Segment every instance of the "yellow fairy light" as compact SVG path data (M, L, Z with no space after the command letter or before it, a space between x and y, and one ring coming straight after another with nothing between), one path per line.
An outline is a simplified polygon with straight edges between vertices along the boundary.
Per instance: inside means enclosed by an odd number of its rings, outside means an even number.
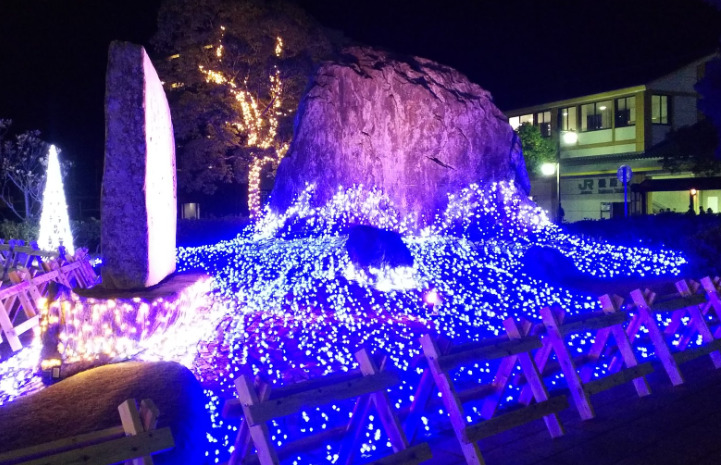
M58 363L66 363L106 361L110 359L127 359L147 349L160 347L166 339L165 333L179 325L183 327L192 327L201 309L210 307L207 294L211 284L210 278L203 278L179 294L171 301L160 299L150 302L138 298L126 299L109 299L104 302L83 298L74 294L48 305L44 302L39 306L42 312L41 334L57 334L56 351ZM43 370L46 364L51 368L50 359L43 362ZM152 330L147 327L152 320Z
M284 156L287 149L287 144L281 144L277 141L278 117L283 115L282 108L283 85L280 76L280 71L276 66L268 77L269 81L269 103L260 102L253 92L248 90L248 84L247 77L240 85L231 77L226 76L222 71L199 65L198 69L204 75L206 82L226 86L228 91L235 99L238 104L239 110L238 120L225 123L239 132L245 133L246 138L245 145L249 148L258 148L265 151L275 148L275 155L260 155L251 162L248 174L249 196L248 204L251 215L256 216L260 211L260 174L263 168L269 164L277 165ZM220 26L220 32L217 46L205 46L209 49L214 48L218 62L222 61L224 50L222 43L226 30L225 26ZM274 52L276 56L280 57L283 51L284 43L282 37L276 37Z

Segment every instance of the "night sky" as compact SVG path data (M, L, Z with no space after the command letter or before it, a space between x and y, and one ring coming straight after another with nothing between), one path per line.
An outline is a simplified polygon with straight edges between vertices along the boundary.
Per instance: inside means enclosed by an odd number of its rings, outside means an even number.
M449 0L439 1L347 0L295 0L324 25L339 30L356 41L432 59L456 68L492 93L500 109L510 109L643 82L714 50L721 35L721 13L701 0ZM109 42L117 38L147 45L155 29L159 0L0 0L0 117L14 119L18 129L40 128L46 139L59 145L67 158L81 163L84 182L72 178L73 190L93 195L97 191L102 163L104 136L104 76Z

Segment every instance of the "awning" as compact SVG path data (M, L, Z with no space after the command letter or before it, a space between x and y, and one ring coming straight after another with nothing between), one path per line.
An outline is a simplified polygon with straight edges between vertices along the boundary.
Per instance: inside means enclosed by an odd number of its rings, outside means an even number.
M652 179L647 179L640 183L631 185L632 192L639 192L643 193L650 192L673 191L688 191L692 189L703 190L721 190L721 177L692 177L688 178Z

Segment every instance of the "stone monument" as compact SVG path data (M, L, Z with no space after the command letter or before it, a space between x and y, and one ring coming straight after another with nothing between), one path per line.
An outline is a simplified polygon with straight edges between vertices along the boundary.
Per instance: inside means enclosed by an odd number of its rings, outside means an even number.
M106 79L106 148L101 200L101 240L103 257L102 286L108 290L122 290L143 289L157 284L175 271L176 225L177 210L176 195L175 146L170 111L161 82L143 46L114 40L110 45Z
M271 208L283 212L308 183L316 184L316 194L312 201L314 205L323 205L341 186L348 187L358 184L379 187L389 197L402 215L414 212L431 222L435 213L447 205L447 196L472 183L513 180L528 195L530 185L518 139L502 112L495 106L489 93L454 69L422 58L401 56L367 47L350 47L339 58L320 67L299 106L294 138L288 154L280 164L271 198Z
M211 281L206 274L198 272L176 273L176 175L174 141L170 112L162 85L150 60L142 46L124 42L114 42L110 45L106 81L106 151L101 200L102 284L86 289L61 290L49 305L46 315L58 315L41 328L43 348L40 367L50 382L97 366L131 357L154 337L160 336L178 322L180 315L200 316L212 306L207 299ZM102 344L85 344L86 340L102 340Z

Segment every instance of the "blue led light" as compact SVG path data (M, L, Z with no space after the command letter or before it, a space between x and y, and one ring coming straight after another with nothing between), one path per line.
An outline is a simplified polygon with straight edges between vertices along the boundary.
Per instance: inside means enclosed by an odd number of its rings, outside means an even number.
M178 249L178 270L202 269L214 277L211 296L222 316L212 337L190 342L189 348L197 351L191 367L205 388L214 429L208 433L209 455L224 460L233 445L238 423L220 418L222 400L235 396L233 381L243 372L276 386L357 367L352 354L363 345L389 355L392 364L403 372L401 384L391 394L392 403L401 410L410 406L421 373L419 336L428 332L442 334L459 343L505 334L501 321L509 317L537 320L540 307L557 304L572 314L600 309L594 297L555 286L523 273L522 260L528 248L539 245L554 248L570 259L580 272L600 277L678 274L686 259L676 252L658 249L620 247L567 234L548 220L547 214L520 194L512 183L495 183L485 186L473 185L449 197L448 207L428 227L413 215L403 217L397 213L388 197L377 189L360 186L340 190L326 205L312 207L313 189L310 185L284 214L267 211L235 239L201 247ZM414 266L395 269L362 269L352 264L345 246L349 226L363 224L399 232L414 258ZM274 421L269 426L276 445L347 422L352 401L305 411L296 422ZM456 369L452 375L459 386L488 381L495 371L489 363L477 363ZM375 421L367 426L361 453L370 456L388 452L387 439ZM425 414L419 426L424 435L436 432L444 420L442 410ZM465 412L471 420L478 420L481 409L470 403ZM294 455L294 463L318 463L318 455L311 459ZM333 463L335 450L327 449L321 459ZM572 345L589 343L588 335L572 339ZM504 395L509 400L518 395L517 386ZM5 372L0 364L0 380L5 380ZM4 387L0 402L9 398Z

